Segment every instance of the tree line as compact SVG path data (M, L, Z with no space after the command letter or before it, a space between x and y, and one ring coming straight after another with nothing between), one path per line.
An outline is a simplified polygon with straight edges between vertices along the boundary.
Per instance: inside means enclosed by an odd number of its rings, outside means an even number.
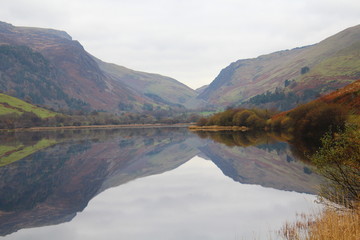
M329 104L318 101L314 101L300 106L292 110L278 114L269 110L236 108L217 113L207 118L200 118L196 125L201 126L212 126L216 125L221 126L243 126L250 129L277 132L283 132L291 135L298 140L308 141L312 143L316 142L319 143L321 138L329 129L333 129L333 131L343 130L348 116L348 112L347 109L340 105L334 104Z
M111 125L134 124L168 124L185 123L196 122L200 117L198 114L190 112L180 112L176 113L163 111L158 112L154 115L147 113L133 113L129 112L116 115L104 112L99 112L95 111L88 113L80 111L78 112L73 112L70 114L57 114L55 117L41 118L32 112L23 112L22 114L12 113L0 115L0 129L14 129L19 128L42 127L80 126L93 125Z
M203 117L198 120L197 125L200 126L212 126L216 125L221 126L244 126L253 129L264 129L267 121L274 113L268 110L256 109L232 108L234 109L228 109L223 112L217 113L207 118Z

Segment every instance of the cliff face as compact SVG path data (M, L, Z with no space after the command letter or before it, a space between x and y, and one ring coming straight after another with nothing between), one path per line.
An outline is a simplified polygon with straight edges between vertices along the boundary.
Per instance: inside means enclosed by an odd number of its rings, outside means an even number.
M316 44L310 46L277 52L251 59L240 60L233 63L221 71L215 79L198 97L211 103L225 106L227 105L243 103L255 96L269 92L274 93L275 91L294 94L300 97L313 92L312 96L304 97L302 101L308 101L313 99L320 94L324 94L343 86L347 85L360 77L360 25L345 30Z

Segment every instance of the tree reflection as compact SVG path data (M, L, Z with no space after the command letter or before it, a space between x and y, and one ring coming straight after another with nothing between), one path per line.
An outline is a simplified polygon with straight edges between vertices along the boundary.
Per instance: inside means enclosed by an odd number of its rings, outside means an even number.
M194 132L203 138L208 138L231 147L236 146L244 147L253 146L279 141L288 142L293 156L297 159L312 165L312 169L308 168L305 171L315 171L327 180L321 186L320 196L335 203L344 205L351 208L360 202L360 138L359 129L353 126L347 126L344 132L333 134L330 132L320 139L305 140L301 138L295 138L291 136L282 135L278 133L271 133L263 131L249 131L245 132L235 131L220 131L212 132L200 131Z
M254 146L264 144L274 143L278 140L273 136L269 135L266 131L249 131L245 132L237 131L194 131L201 138L209 138L215 141L226 145L230 147L238 146L243 147Z

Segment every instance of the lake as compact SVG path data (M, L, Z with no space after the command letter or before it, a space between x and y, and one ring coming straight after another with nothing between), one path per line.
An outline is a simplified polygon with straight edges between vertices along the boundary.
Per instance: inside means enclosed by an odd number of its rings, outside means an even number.
M206 239L274 239L276 233L286 221L294 221L298 213L312 213L320 207L315 203L317 187L321 181L320 177L313 172L307 163L296 158L291 147L286 143L277 141L267 136L255 134L224 132L195 134L184 128L149 128L94 130L67 130L47 132L31 132L3 133L0 137L0 239L88 239Z

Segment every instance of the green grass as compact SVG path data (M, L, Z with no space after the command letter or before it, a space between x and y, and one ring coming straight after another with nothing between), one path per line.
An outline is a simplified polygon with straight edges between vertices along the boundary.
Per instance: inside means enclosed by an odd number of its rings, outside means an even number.
M48 147L56 143L56 140L42 139L37 144L30 146L19 145L17 146L0 146L0 167L7 165L22 159L40 150Z
M4 106L3 102L0 102L0 115L10 114L12 113L21 114L22 112L16 109L13 109L6 106Z
M21 114L25 112L32 112L41 118L46 118L53 117L57 115L57 113L38 107L23 101L17 98L9 96L4 94L0 94L0 115L8 114L10 113L14 113Z

